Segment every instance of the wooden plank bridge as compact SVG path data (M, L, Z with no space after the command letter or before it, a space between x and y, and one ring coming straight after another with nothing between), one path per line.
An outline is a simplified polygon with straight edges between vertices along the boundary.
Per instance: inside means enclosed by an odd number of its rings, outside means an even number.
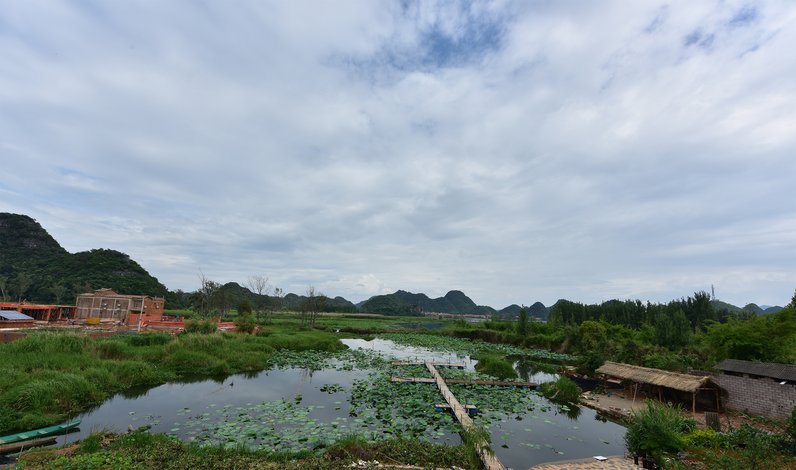
M476 406L470 405L463 406L448 388L447 383L454 384L474 384L538 389L539 385L535 383L515 381L459 379L444 379L435 368L440 367L462 369L466 368L464 363L437 363L427 362L423 363L413 362L398 361L391 363L395 366L414 366L425 365L431 374L433 378L423 377L401 377L395 376L391 377L391 382L406 383L414 383L435 384L447 403L434 406L438 409L450 409L465 431L472 431L475 426L470 414L478 411ZM488 470L506 470L506 468L494 454L486 440L474 443L483 463Z
M465 431L470 431L474 429L475 425L466 408L465 409L449 389L445 381L438 372L432 363L426 362L426 366L433 376L438 389L445 399L456 418L460 423ZM506 468L494 454L491 449L487 441L483 440L475 443L476 448L481 459L485 466L489 470L506 470Z

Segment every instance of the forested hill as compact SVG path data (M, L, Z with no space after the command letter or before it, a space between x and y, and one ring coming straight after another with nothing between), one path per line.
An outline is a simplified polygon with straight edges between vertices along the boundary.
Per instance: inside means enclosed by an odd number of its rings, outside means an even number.
M550 309L540 302L537 301L529 307L526 307L529 317L536 318L543 320L547 320ZM497 312L500 316L512 318L518 317L522 307L516 304L513 304Z
M401 290L391 294L374 296L358 306L364 312L392 315L418 315L424 312L430 312L460 314L473 314L490 315L496 312L493 308L486 306L479 306L461 291L455 290L450 291L443 297L432 299L422 293L417 294Z
M30 301L53 303L73 303L76 293L107 287L124 294L140 294L163 296L167 293L166 287L126 254L114 250L98 249L70 254L37 222L29 216L0 212L0 296L10 300L26 299Z

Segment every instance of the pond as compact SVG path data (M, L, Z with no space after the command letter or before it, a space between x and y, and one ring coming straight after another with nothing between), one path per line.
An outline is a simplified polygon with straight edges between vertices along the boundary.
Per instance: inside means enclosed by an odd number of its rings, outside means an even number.
M355 433L374 440L399 435L448 444L459 444L458 425L450 413L435 411L434 404L445 402L434 385L391 383L390 376L430 376L423 366L393 367L390 360L464 363L465 370L439 370L445 377L472 376L476 361L468 355L425 347L401 345L391 340L377 338L373 340L347 339L342 341L352 349L338 354L285 351L275 357L272 369L255 374L230 376L222 380L204 380L191 383L171 383L138 392L115 396L97 408L80 416L80 431L60 438L59 443L72 442L98 430L125 431L128 427L151 426L152 432L164 432L185 440L214 444L243 445L279 450L318 449ZM542 462L624 453L624 427L598 420L594 411L586 408L560 408L529 389L467 385L450 385L451 390L462 403L477 404L480 413L474 419L489 430L496 455L509 467L520 469ZM526 370L523 379L539 382L556 379L555 375Z

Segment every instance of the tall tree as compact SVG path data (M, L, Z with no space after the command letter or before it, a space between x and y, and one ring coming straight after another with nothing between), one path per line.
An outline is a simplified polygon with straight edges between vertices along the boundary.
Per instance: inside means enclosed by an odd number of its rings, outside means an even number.
M327 298L314 287L315 286L310 285L307 290L306 294L306 298L302 304L300 311L303 323L309 325L310 327L314 327L318 314L323 310Z
M32 279L31 275L26 272L20 272L16 275L14 285L19 303L23 300L27 291L30 287L32 283Z
M54 283L49 289L50 293L53 295L54 299L56 305L60 305L62 299L66 295L67 291L66 287L59 283Z
M528 312L527 308L523 305L520 310L518 320L518 322L516 327L516 331L519 336L524 338L527 334L528 330Z
M199 275L200 287L196 293L197 298L194 304L194 310L195 308L202 317L208 318L213 311L218 305L218 295L221 288L220 284L207 278L201 270Z
M283 307L284 303L284 298L285 294L283 289L279 287L275 287L273 290L272 296L270 304L272 311L277 312L281 311Z
M259 322L261 320L261 316L267 309L267 296L270 291L270 287L269 278L261 275L255 275L248 278L247 283L249 288L255 295L254 304L254 308L257 319Z

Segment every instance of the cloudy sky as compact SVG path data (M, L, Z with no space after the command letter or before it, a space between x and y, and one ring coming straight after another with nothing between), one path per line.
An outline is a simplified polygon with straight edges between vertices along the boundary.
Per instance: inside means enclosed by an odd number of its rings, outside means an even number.
M213 280L244 282L249 275L264 275L288 291L303 292L308 286L355 301L401 289L437 296L459 288L479 303L501 308L512 303L553 302L559 298L595 302L621 297L665 301L715 287L718 298L734 303L786 304L796 288L796 7L792 1L572 1L421 2L405 1L32 1L0 0L0 211L31 215L70 252L109 247L129 254L171 289L196 290L200 270Z

